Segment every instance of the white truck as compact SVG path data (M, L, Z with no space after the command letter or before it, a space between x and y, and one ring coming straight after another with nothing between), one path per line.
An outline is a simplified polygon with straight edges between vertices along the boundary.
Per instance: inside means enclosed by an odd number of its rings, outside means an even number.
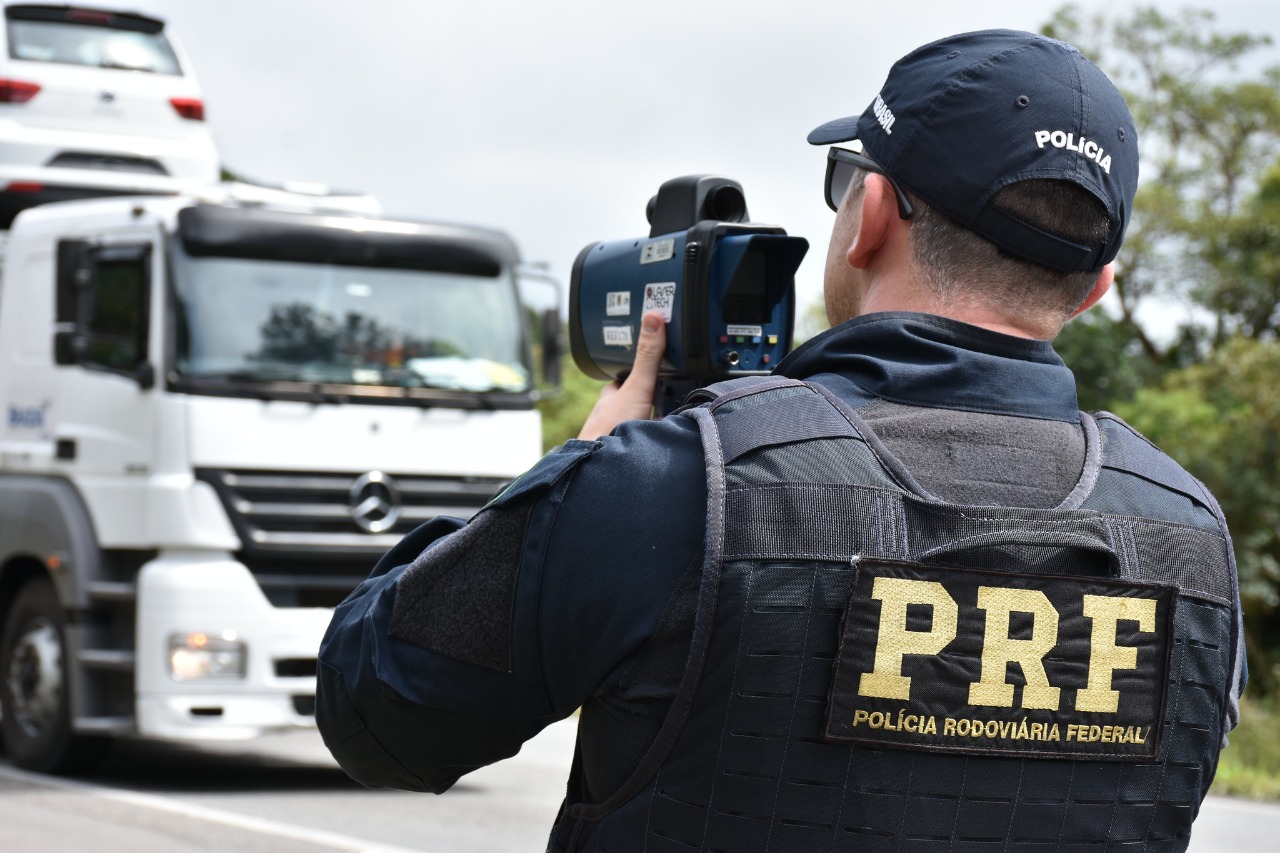
M0 285L0 726L7 756L20 767L55 772L92 760L109 737L134 735L175 739L239 739L312 723L317 648L334 606L367 575L379 555L415 525L440 514L468 517L542 453L532 351L555 365L558 330L538 342L518 292L516 246L498 231L177 197L78 200L32 208L19 215L7 235Z

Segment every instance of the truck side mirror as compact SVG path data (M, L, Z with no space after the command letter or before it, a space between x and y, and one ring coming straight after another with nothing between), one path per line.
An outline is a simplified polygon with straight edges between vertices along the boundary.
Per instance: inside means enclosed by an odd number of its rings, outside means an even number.
M57 261L55 285L55 322L54 349L55 363L61 365L73 365L81 362L86 351L88 342L83 329L80 305L82 297L92 282L92 247L89 242L80 240L60 240L57 245Z
M87 337L70 323L60 323L54 335L53 347L55 364L62 365L75 365L80 363L87 348Z
M552 388L559 388L562 382L561 365L565 349L564 333L558 310L552 307L543 312L541 318L542 368L544 384Z
M154 365L149 361L143 361L138 364L135 374L135 378L139 386L143 390L149 390L155 386L156 382L156 371Z
M536 327L536 338L538 347L541 351L541 363L536 366L540 369L542 383L546 388L545 393L554 393L562 385L561 363L567 350L566 340L558 309L560 284L548 271L546 263L525 263L517 266L515 270L516 278L529 326Z

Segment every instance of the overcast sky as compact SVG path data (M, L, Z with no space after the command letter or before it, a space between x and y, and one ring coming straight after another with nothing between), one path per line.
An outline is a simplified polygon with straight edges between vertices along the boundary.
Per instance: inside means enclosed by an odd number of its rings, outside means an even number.
M692 173L722 174L743 183L752 220L782 226L812 243L797 278L801 305L817 300L832 215L820 198L826 150L805 144L806 132L828 119L860 113L873 98L893 61L919 44L956 32L991 27L1039 30L1059 4L1017 0L974 2L819 2L815 0L653 0L647 2L526 0L138 0L121 4L163 17L184 48L204 89L208 119L226 166L257 179L314 181L374 194L388 214L495 226L512 233L527 260L547 262L566 287L573 258L589 242L647 235L645 204L665 179ZM1213 0L1220 28L1280 36L1280 5L1273 0ZM1130 0L1084 0L1082 9L1130 10ZM1159 0L1155 5L1172 12L1189 5Z

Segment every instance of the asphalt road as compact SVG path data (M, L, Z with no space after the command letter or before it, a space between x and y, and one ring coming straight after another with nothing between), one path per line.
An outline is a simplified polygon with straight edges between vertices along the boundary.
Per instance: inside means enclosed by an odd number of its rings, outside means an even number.
M63 780L18 771L0 759L0 851L7 853L185 853L201 851L292 853L296 851L367 851L371 853L479 853L541 851L563 790L574 739L573 720L551 727L514 758L470 775L444 796L366 790L350 781L334 764L315 733L303 732L242 744L195 747L136 742L117 745L103 768L93 775ZM1210 797L1197 822L1190 853L1276 853L1280 848L1280 806Z

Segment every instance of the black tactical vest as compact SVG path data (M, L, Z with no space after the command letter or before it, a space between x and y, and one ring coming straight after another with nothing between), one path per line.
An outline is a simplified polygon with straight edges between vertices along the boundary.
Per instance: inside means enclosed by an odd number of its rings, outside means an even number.
M1061 507L1049 510L956 506L923 497L854 410L819 387L770 377L722 384L714 401L682 413L701 424L709 487L706 551L688 666L673 706L653 746L622 789L606 803L567 805L552 835L550 850L750 853L754 851L1184 851L1235 706L1230 697L1240 667L1235 567L1225 524L1211 495L1172 461L1112 415L1083 416L1087 460L1079 483Z

